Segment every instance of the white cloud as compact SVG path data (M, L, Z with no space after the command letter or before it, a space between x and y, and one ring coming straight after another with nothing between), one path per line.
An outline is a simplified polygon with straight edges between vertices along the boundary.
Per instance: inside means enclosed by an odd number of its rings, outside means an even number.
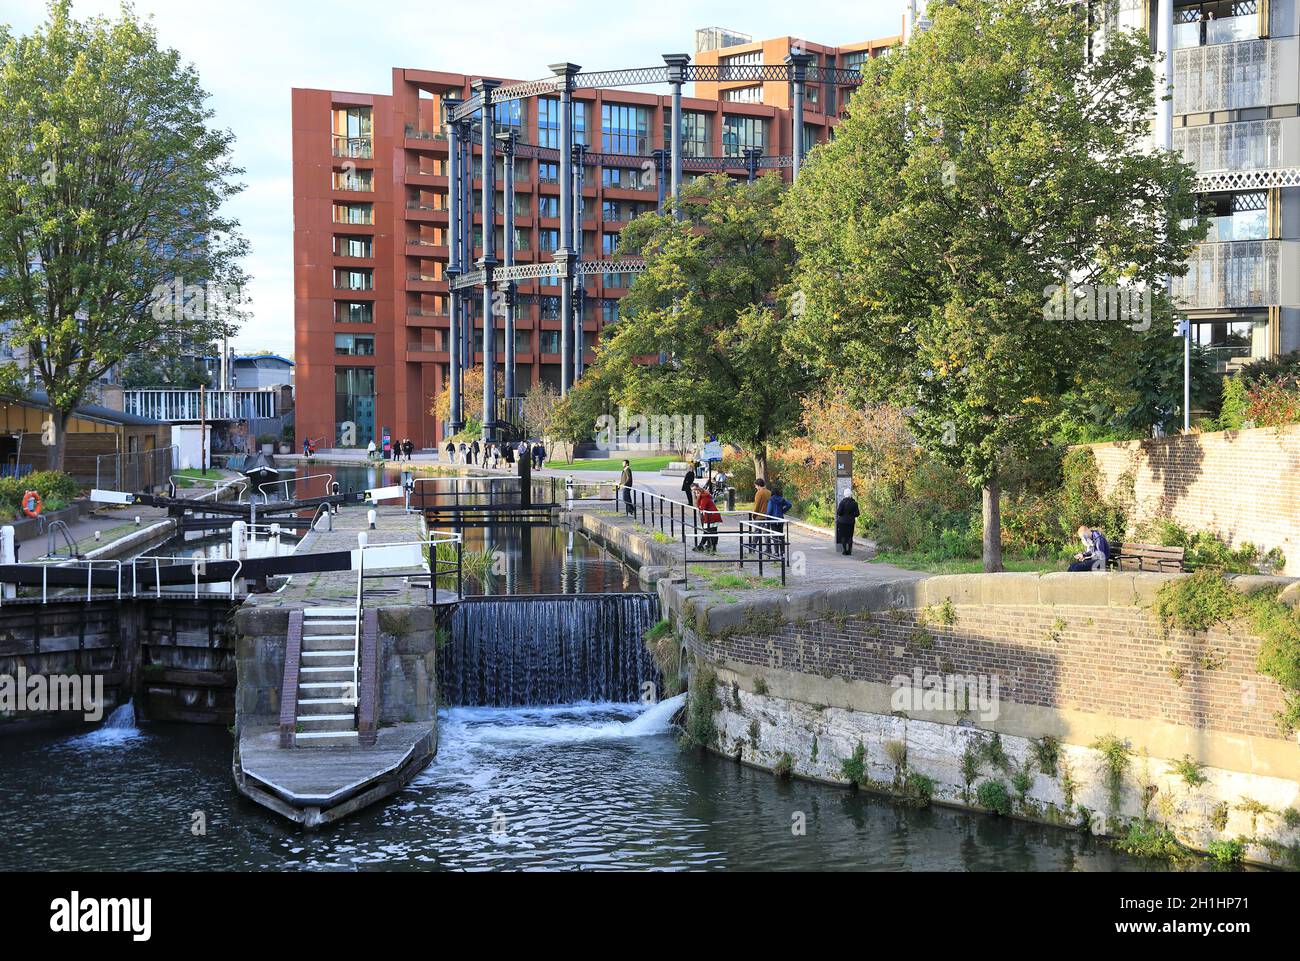
M392 67L414 67L526 80L547 76L547 64L567 59L592 69L655 65L666 52L691 52L696 27L723 26L761 37L790 35L825 43L846 43L900 32L903 0L866 4L858 0L812 0L793 8L734 0L665 0L624 2L500 0L490 8L482 3L381 2L368 4L322 0L134 0L137 13L153 16L163 43L174 47L195 64L216 112L216 122L237 134L236 162L245 169L246 190L230 202L230 212L240 220L252 249L247 265L254 318L235 340L237 348L288 351L293 349L293 304L290 89L296 87L388 93ZM30 0L0 0L0 21L26 33L45 17L43 5ZM76 15L115 14L117 0L75 0Z

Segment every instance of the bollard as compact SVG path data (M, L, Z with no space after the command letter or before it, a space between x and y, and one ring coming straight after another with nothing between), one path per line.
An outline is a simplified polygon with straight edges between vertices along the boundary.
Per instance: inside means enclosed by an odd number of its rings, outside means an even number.
M369 528L373 530L377 528L377 513L374 509L368 510L368 518Z
M231 558L234 560L243 560L245 557L245 551L247 524L243 520L238 520L231 524Z
M138 528L141 524L141 517L137 515L134 519L134 523Z
M359 549L365 549L368 545L368 532L362 531L357 534Z
M97 543L101 541L101 531L97 530L94 533L94 539Z
M566 501L571 510L574 497L574 479L572 475L570 475L565 479Z

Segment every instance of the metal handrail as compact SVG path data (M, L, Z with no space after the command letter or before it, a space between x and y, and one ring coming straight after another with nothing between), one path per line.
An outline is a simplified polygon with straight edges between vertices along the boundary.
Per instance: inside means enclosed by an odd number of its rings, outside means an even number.
M154 597L161 598L164 593L161 579L162 561L183 563L168 563L168 567L190 566L194 576L193 598L197 600L200 596L199 585L203 583L214 584L227 582L225 577L218 580L203 580L203 569L208 558L195 555L151 555L146 557L136 558L132 563L132 598L139 596L138 577L137 569L140 562L153 562L155 576ZM237 594L236 584L242 570L242 560L238 558L231 558L236 565L235 573L229 578L229 593L233 599ZM177 594L178 592L169 589L166 593Z
M323 477L327 479L325 486L325 492L329 495L334 476L330 471L321 473L305 475L301 477L288 478L280 480L265 482L257 485L257 492L263 495L269 504L269 495L265 495L264 488L268 486L272 487L282 484L286 485L284 499L289 500L288 484L292 483L297 484L309 480Z
M718 525L703 525L701 516L704 512L695 505L672 499L662 494L633 486L619 489L633 493L633 515L641 522L664 531L666 520L669 535L675 538L680 524L684 557L683 570L685 581L689 583L689 563L732 563L731 558L690 560L688 544L688 531L693 534L697 544L704 538L737 538L739 542L736 562L743 569L747 548L757 558L760 576L762 577L764 558L779 560L782 584L786 583L789 548L789 519L755 511L714 509L723 524L727 518L736 518L737 529L732 531L707 529ZM619 497L615 503L627 503Z
M75 558L57 565L53 564L42 564L41 603L46 605L49 601L48 592L48 573L51 567L58 566L62 567L71 564L85 564L87 568L86 600L90 601L93 596L93 577L95 565L115 566L118 570L115 597L120 600L122 596L122 579L121 575L122 561L113 559L99 559Z

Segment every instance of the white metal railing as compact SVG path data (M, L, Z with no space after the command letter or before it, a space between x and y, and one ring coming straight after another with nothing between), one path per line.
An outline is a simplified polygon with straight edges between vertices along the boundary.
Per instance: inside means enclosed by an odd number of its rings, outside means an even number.
M205 556L175 556L151 555L131 562L132 568L132 598L140 596L138 580L138 567L142 562L148 567L148 562L152 561L154 570L154 597L161 598L164 594L175 595L187 595L191 593L188 587L183 591L176 591L169 588L165 590L161 582L162 561L170 562L167 567L189 566L194 576L192 597L197 600L201 596L200 585L206 583L216 586L216 582L204 582L202 578L206 572L206 564L209 559ZM235 557L236 568L229 580L229 595L232 599L238 596L237 582L242 570L242 561Z
M43 605L49 602L49 591L48 574L50 569L72 567L85 564L87 572L85 599L89 602L94 596L93 576L96 565L117 569L116 589L104 593L108 596L112 596L120 600L122 596L122 560L95 560L84 558L78 558L73 560L60 560L56 563L41 563L41 601ZM4 601L4 591L0 590L0 607Z
M296 477L292 477L279 480L262 482L257 485L256 492L264 497L269 504L269 496L266 492L266 488L274 488L284 484L284 499L289 500L289 484L299 485L306 481L319 478L326 478L324 492L326 496L331 493L334 476L330 471ZM302 499L301 492L296 490L298 499Z
M125 413L167 422L177 422L207 420L232 420L269 419L277 416L279 388L259 389L206 390L174 389L133 389L123 391L123 408Z

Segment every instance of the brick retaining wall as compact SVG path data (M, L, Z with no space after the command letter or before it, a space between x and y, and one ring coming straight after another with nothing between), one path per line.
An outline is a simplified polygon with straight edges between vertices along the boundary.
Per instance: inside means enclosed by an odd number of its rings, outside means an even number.
M1150 440L1090 445L1095 454L1106 490L1112 490L1125 471L1134 471L1136 500L1133 524L1156 517L1169 516L1188 529L1213 531L1234 547L1248 541L1265 550L1280 546L1287 558L1286 574L1300 575L1300 424L1281 427L1174 436Z

